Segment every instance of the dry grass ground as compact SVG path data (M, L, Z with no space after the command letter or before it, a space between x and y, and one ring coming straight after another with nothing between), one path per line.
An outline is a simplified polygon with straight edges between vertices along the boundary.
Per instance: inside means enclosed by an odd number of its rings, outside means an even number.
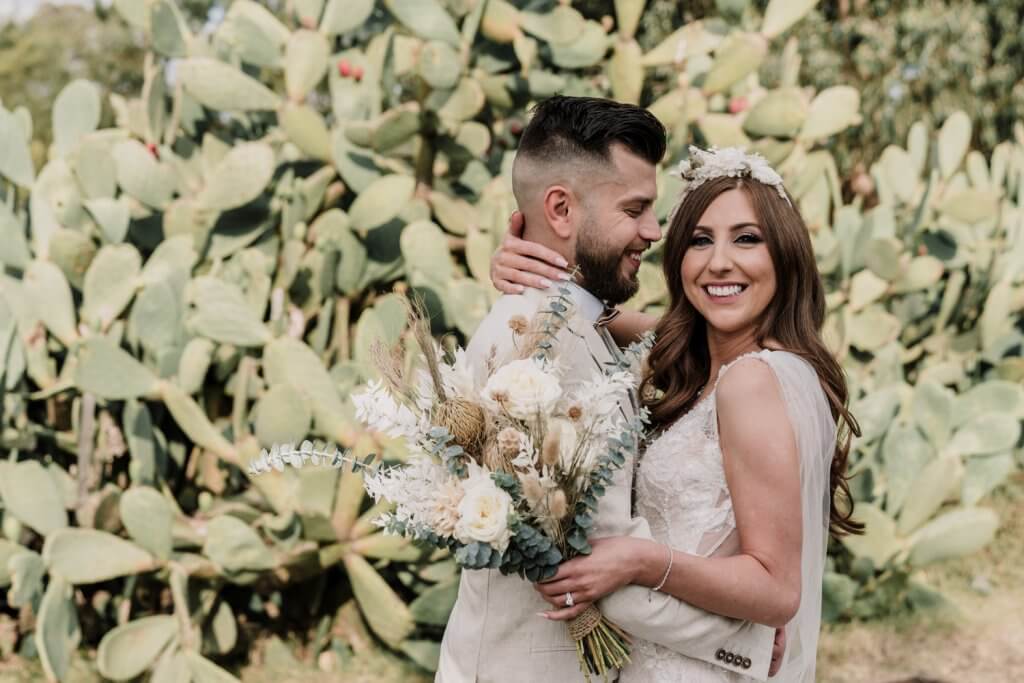
M1012 481L982 505L991 505L999 511L1002 525L994 542L979 554L938 565L925 571L928 583L942 590L956 606L955 612L891 619L879 622L848 624L825 628L819 645L818 680L822 683L887 683L899 681L940 681L944 683L1018 683L1024 680L1024 473L1017 473ZM992 589L986 595L971 587L980 583L989 585Z

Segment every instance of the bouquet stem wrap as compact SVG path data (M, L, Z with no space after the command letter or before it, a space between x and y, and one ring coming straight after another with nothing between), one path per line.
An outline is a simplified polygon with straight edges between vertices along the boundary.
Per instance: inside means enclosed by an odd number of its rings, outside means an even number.
M613 623L605 619L597 607L592 604L582 613L568 623L569 633L575 643L581 670L589 683L591 674L600 675L606 680L609 672L621 668L630 661L629 652L631 641L628 635Z

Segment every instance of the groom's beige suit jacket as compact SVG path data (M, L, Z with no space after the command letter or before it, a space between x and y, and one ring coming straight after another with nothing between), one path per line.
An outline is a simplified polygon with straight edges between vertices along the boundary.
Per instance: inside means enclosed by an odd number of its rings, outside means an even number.
M506 576L495 570L463 570L458 595L443 638L436 683L536 683L546 681L568 683L584 680L565 622L547 621L537 613L550 609L530 583L516 575ZM710 614L667 595L641 586L626 586L598 603L604 615L636 638L654 642L682 654L761 680L766 680L775 630L768 627ZM583 338L560 334L558 356L563 365L563 385L583 381L598 369L593 357L604 363L612 359L607 331L594 329L593 323L604 308L600 301L578 286L569 284L578 317L572 326ZM486 378L486 361L495 348L500 363L513 348L513 337L507 321L518 314L529 318L547 305L556 290L530 290L523 294L501 296L481 324L467 347L468 359L480 383ZM627 462L600 500L593 537L624 535L652 538L646 520L631 516L632 462ZM587 348L571 346L583 343Z

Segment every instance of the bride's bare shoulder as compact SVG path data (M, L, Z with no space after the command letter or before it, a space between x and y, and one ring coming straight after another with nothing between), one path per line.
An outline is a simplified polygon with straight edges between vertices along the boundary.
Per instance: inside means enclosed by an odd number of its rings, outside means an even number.
M769 400L781 399L779 385L767 353L760 353L746 355L733 362L721 373L716 391L717 401L720 413L723 406L761 404Z

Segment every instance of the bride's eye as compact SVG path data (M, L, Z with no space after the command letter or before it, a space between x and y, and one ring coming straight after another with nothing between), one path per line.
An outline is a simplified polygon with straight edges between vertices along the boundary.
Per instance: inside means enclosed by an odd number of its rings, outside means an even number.
M695 235L690 239L689 246L694 247L706 246L712 244L712 240L706 235L702 234L700 235Z
M759 236L752 233L743 233L736 238L736 242L740 244L753 245L759 244L763 242L763 239Z

